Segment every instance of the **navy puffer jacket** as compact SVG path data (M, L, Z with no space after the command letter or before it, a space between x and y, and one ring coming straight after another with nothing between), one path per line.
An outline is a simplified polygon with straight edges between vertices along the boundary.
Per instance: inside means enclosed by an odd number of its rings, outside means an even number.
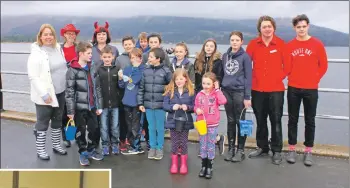
M167 128L171 129L175 128L175 122L174 117L184 117L188 119L184 127L185 130L189 130L194 128L193 119L191 112L192 114L194 109L195 95L189 96L189 95L188 91L184 91L182 95L176 90L175 90L173 98L170 99L170 94L168 94L164 97L163 108L164 110L168 112L167 119L165 126L165 128ZM176 104L180 104L178 105L186 104L188 108L186 112L180 109L175 112L172 107Z
M165 66L163 62L161 64L157 66L149 65L144 69L143 76L140 84L138 93L137 98L137 103L139 106L143 106L147 109L163 109L163 101L164 97L163 94L165 90L165 86L171 81L172 75L172 74L168 66Z

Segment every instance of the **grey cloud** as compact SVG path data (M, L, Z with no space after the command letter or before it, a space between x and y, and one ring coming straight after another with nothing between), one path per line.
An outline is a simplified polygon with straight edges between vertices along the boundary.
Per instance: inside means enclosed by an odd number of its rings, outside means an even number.
M28 1L18 2L1 1L1 15L23 15L34 14L57 15L87 16L110 17L126 17L142 15L158 15L181 16L234 19L247 18L256 18L262 15L269 15L275 17L292 17L298 14L304 13L308 15L312 23L316 25L328 27L337 30L349 33L349 1L270 1L266 2L262 1L251 2L243 1L177 1L140 1L137 2L133 1L104 1L53 1L47 2L41 1L32 2Z

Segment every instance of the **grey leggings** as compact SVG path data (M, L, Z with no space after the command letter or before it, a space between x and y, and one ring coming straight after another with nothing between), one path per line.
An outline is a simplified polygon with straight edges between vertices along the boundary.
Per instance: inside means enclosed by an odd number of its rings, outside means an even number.
M48 130L50 119L51 121L51 128L56 129L62 128L61 127L62 122L62 118L65 102L65 92L63 92L56 95L58 101L59 107L54 107L47 105L41 105L35 104L36 107L36 111L37 121L35 125L35 129L38 131L46 131Z

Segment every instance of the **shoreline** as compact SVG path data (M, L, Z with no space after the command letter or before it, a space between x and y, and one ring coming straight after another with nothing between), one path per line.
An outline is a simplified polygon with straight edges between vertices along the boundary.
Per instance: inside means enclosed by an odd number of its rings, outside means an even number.
M8 41L4 42L1 42L1 44L31 44L34 42L13 42ZM349 46L324 46L327 47L345 47L350 48L350 44ZM173 43L163 43L161 44L170 45L176 45ZM111 42L111 44L123 44L120 42ZM219 44L219 43L216 45L230 45L228 44ZM187 43L187 45L192 45L194 44ZM245 46L248 44L243 44L243 46ZM203 44L199 44L197 45L201 45ZM61 43L61 41L58 42Z

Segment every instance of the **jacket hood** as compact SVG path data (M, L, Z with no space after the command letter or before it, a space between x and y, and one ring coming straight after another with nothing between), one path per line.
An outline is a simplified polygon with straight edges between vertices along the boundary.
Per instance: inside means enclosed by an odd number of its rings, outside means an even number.
M83 69L79 63L77 62L79 62L79 58L77 57L76 57L72 59L69 65L70 67L78 69ZM91 67L91 62L88 62L87 64L90 69Z
M137 67L138 69L139 70L145 68L146 65L142 63Z
M189 59L185 57L181 63L181 65L186 65L190 63L190 60ZM175 56L172 60L172 65L176 64L177 60L177 59Z
M148 44L147 47L144 49L142 49L140 44L140 40L139 39L136 43L135 47L140 49L144 52L142 53L147 52L151 49L150 48Z
M245 50L241 47L240 48L237 52L233 53L235 52L232 52L232 47L230 47L229 49L228 47L227 54L230 56L228 57L235 58L243 54L244 54Z
M213 61L220 59L221 59L222 55L221 53L217 51L218 52L215 52ZM199 57L200 52L199 54L197 51L196 55L196 59L200 58Z
M163 68L163 67L165 64L163 60L160 64L161 65L156 66L152 65L149 64L149 67L152 68L158 69Z
M129 56L129 52L124 52L120 55Z

